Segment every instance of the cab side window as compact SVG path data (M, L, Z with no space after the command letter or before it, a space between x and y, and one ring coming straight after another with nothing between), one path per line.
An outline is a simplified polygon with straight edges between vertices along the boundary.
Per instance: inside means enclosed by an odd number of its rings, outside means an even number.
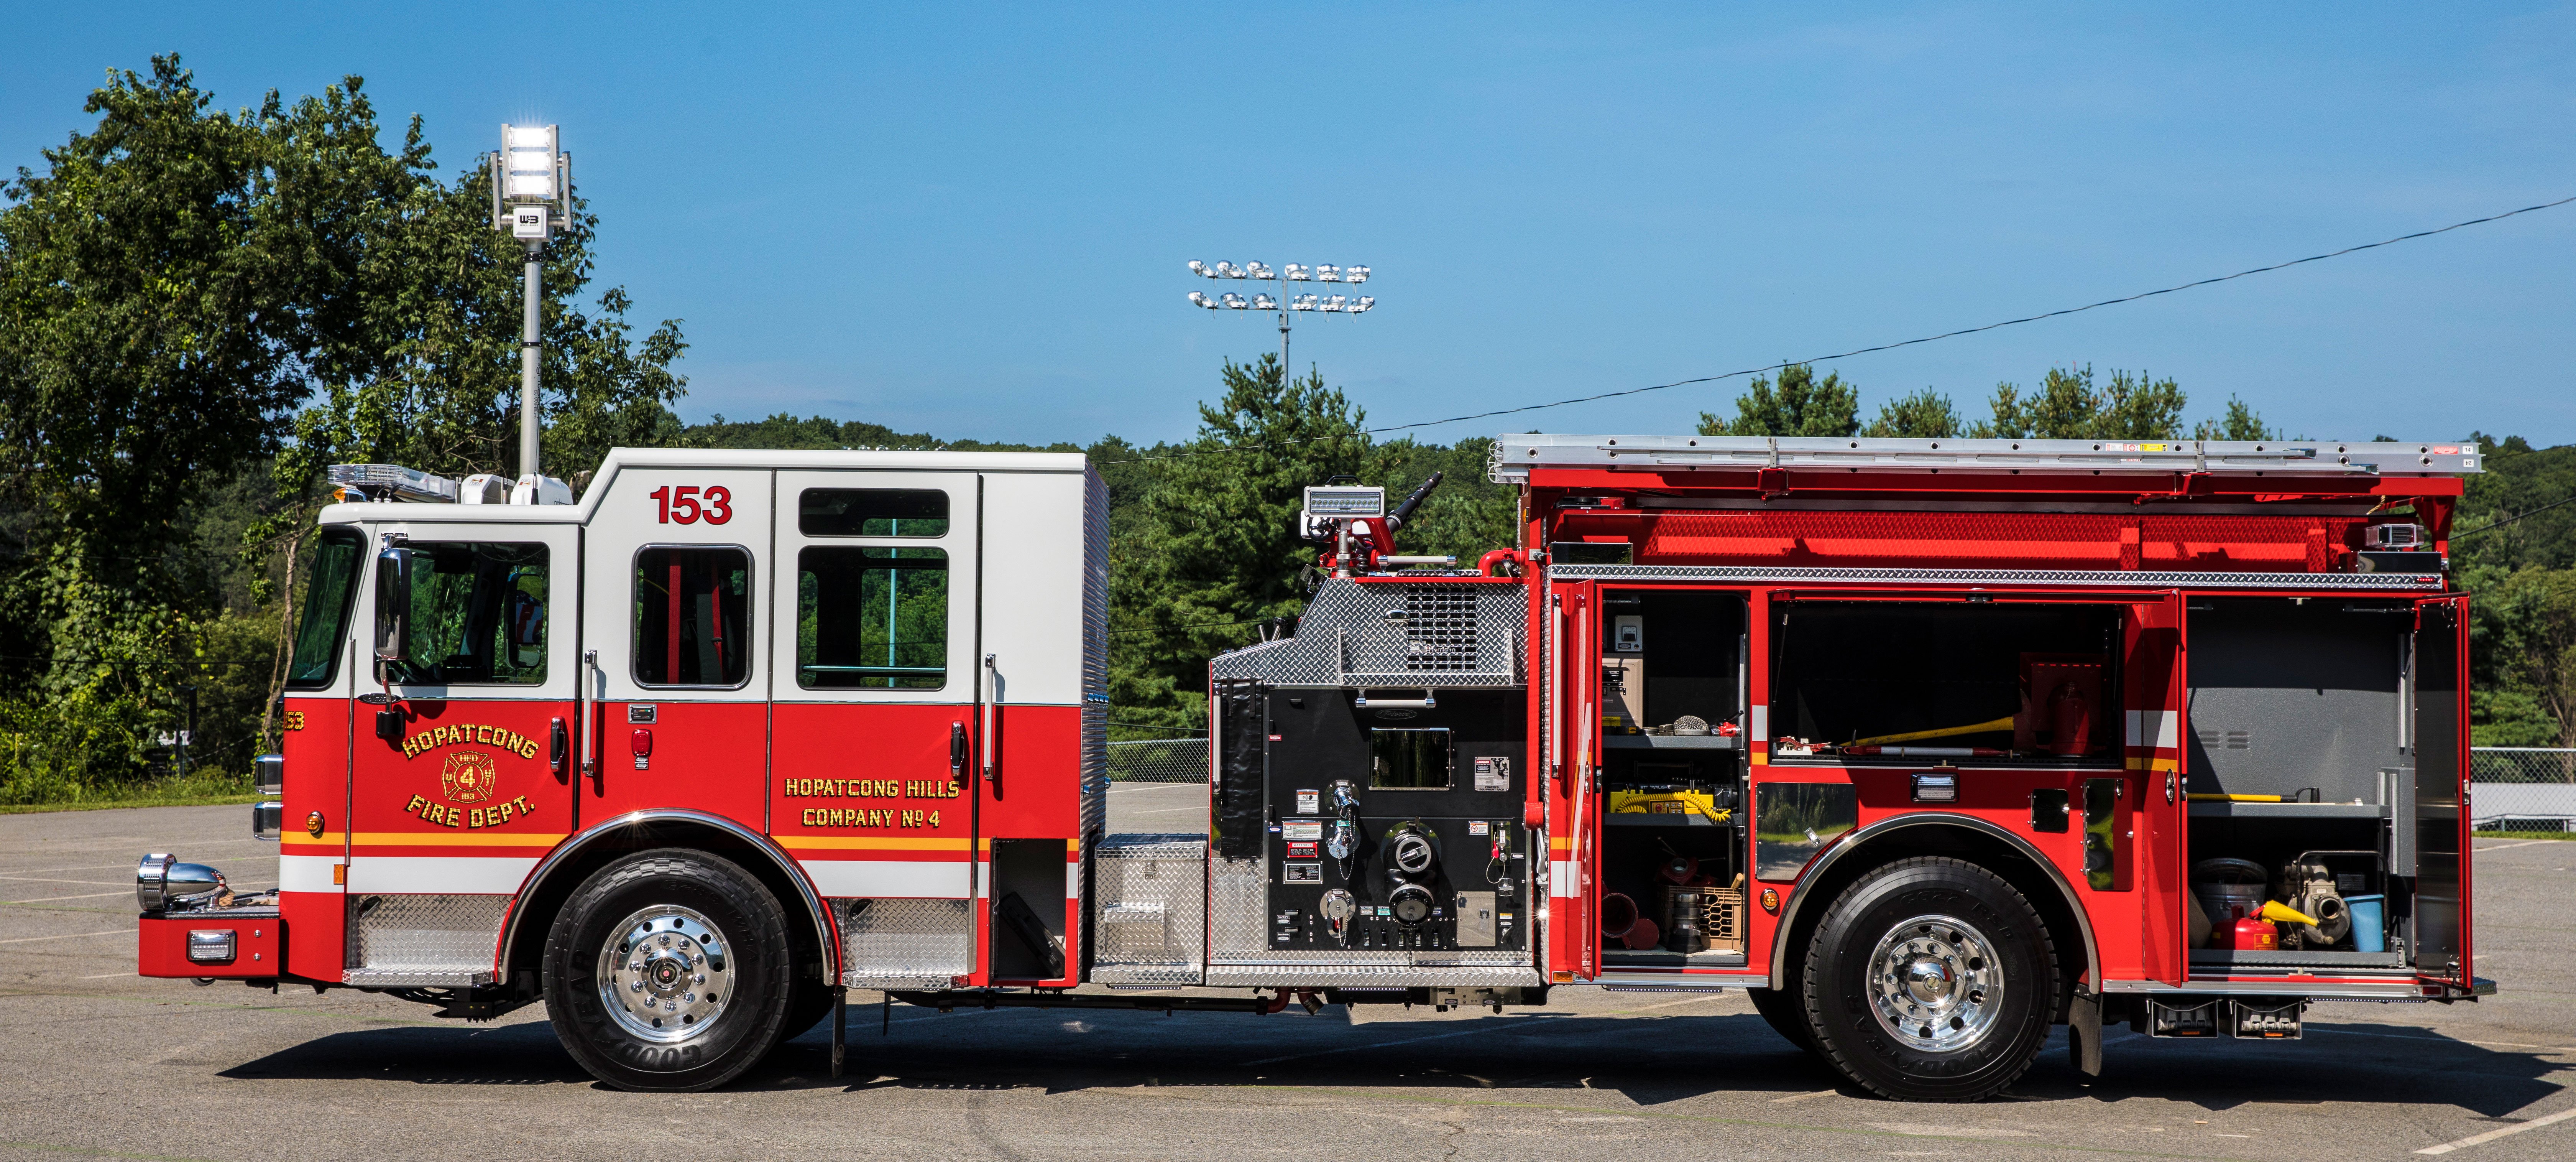
M948 564L946 551L937 548L809 546L799 552L798 683L806 689L939 689L945 684L948 649Z
M651 686L738 687L746 681L749 671L749 615L750 561L745 550L728 547L648 547L637 554L633 587L634 671L637 684Z
M543 544L414 541L409 544L414 561L407 661L385 663L385 679L393 684L441 686L467 684L535 685L545 682L547 660L549 552Z

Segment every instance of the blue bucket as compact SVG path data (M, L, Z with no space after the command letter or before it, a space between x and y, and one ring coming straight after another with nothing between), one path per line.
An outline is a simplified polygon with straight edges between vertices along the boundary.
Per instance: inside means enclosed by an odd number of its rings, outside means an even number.
M2356 951L2368 953L2385 952L2384 897L2380 895L2345 896L2351 919L2352 931Z

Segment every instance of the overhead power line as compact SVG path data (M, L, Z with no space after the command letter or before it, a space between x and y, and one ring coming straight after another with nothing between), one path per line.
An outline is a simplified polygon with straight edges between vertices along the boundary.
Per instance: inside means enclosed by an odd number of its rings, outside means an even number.
M1500 417L1727 380L1912 346L2055 318L2198 288L2428 237L2576 202L2576 195L2552 201L2314 255L2076 306L1914 338L1865 346L1831 354L1669 382L1431 420L1363 429L1352 433L1255 445L1237 445L1140 457L1118 463L1167 460L1226 453L1263 450Z

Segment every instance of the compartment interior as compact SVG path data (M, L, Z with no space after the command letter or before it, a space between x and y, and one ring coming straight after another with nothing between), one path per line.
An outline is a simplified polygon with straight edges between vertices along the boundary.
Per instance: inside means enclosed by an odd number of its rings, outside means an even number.
M1800 600L1773 607L1770 728L1775 758L1793 761L1803 753L1855 763L1918 762L1927 757L1973 759L1981 765L2117 766L2121 758L2119 665L2122 610L2111 605L1942 601L1873 602Z
M2415 609L2411 602L2380 599L2194 597L2188 604L2186 787L2189 794L2189 887L2208 928L2190 952L2196 972L2241 974L2295 968L2365 972L2405 970L2414 929L2415 797L2412 747ZM2262 870L2261 899L2347 913L2346 931L2334 936L2296 923L2279 923L2280 949L2238 948L2212 901L2225 872L2219 860L2245 860ZM2325 871L2330 889L2308 887L2317 870Z
M1604 731L1602 885L1605 913L1627 914L1611 897L1625 897L1640 922L1603 937L1604 962L1616 965L1741 964L1744 958L1745 768L1741 736L1745 708L1747 601L1742 593L1679 590L1604 590L1602 629Z

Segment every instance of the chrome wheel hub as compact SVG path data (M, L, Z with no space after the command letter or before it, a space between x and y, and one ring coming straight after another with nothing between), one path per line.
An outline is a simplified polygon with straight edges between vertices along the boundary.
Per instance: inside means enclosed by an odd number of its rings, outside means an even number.
M633 913L615 928L601 950L597 978L604 1007L626 1032L643 1040L668 1044L694 1039L713 1026L732 999L728 940L704 915L683 906L658 905Z
M2001 1008L2004 983L1993 942L1975 928L1950 916L1919 916L1897 924L1881 939L1871 957L1869 988L1872 1011L1883 1030L1913 1049L1930 1052L1955 1052L1979 1043L1991 1030Z

